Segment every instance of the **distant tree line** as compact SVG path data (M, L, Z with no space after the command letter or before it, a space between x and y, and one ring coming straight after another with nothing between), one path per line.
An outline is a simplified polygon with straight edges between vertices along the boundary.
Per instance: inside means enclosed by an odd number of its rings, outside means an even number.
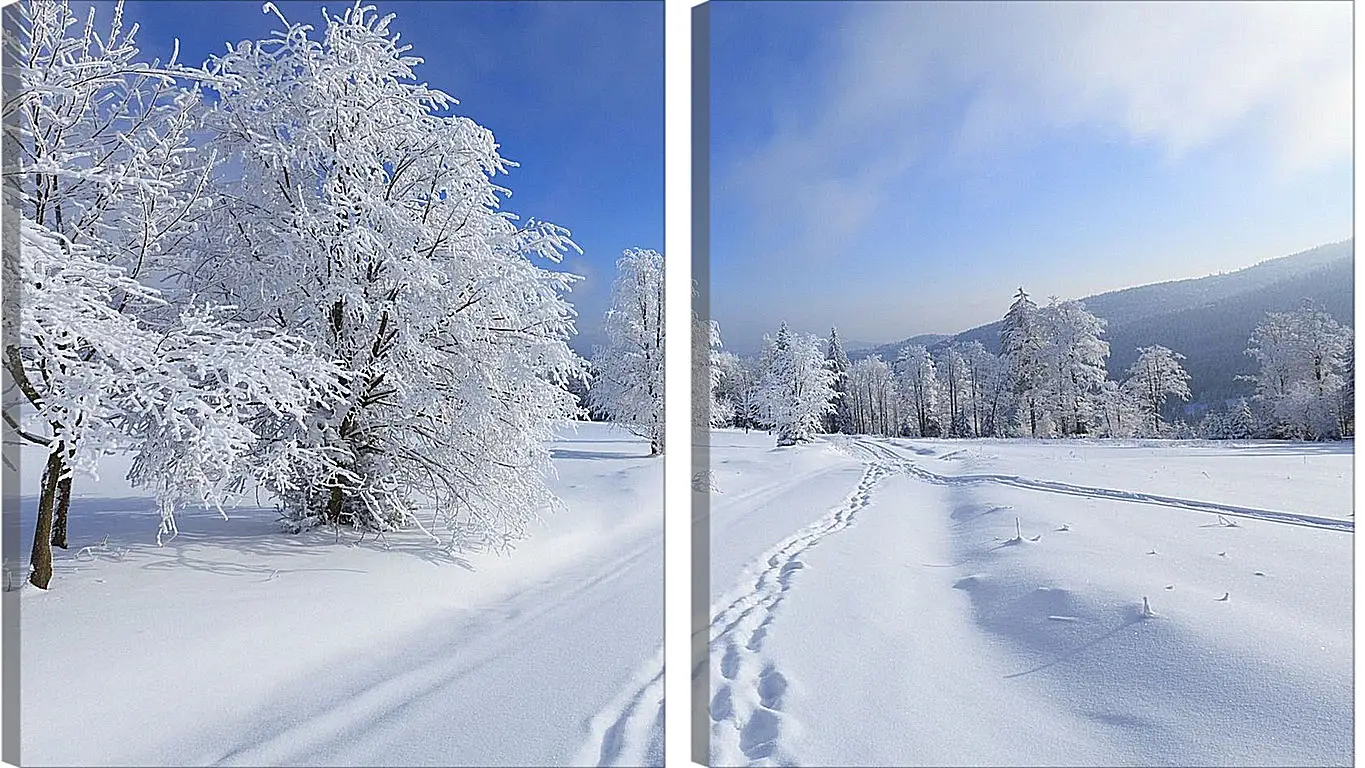
M1246 354L1255 361L1259 372L1246 378L1255 384L1255 394L1207 413L1197 425L1179 418L1179 404L1191 398L1183 354L1160 345L1139 347L1122 380L1110 379L1106 367L1111 348L1105 339L1106 321L1087 311L1082 302L1055 299L1039 307L1021 287L1001 322L999 354L992 353L979 341L957 342L934 349L910 344L889 361L876 354L851 363L834 328L825 340L791 331L784 322L773 336L765 336L759 357L749 360L722 350L718 331L710 341L708 382L711 425L774 431L780 445L810 440L817 432L915 437L981 438L1126 437L1331 440L1353 435L1353 331L1310 302L1291 312L1268 312L1247 341Z

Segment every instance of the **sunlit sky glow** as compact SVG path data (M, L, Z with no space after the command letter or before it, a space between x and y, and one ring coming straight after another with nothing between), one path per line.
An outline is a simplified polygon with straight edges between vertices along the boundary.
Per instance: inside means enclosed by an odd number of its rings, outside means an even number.
M834 323L848 339L879 343L925 332L954 332L999 318L1020 284L1037 296L1077 297L1128 286L1230 270L1352 236L1352 8L1349 2L1157 3L720 2L712 4L712 311L729 347L750 349L783 318L800 329L823 333Z

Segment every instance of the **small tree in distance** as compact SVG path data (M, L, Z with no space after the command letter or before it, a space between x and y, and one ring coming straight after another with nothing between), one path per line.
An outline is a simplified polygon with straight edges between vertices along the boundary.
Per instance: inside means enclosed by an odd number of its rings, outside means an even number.
M653 249L627 249L617 263L618 274L612 288L612 299L605 321L606 344L598 348L595 355L596 378L590 393L591 406L650 442L650 455L663 454L664 447L664 256Z
M915 437L936 437L940 436L941 426L936 417L939 385L935 362L923 345L912 345L902 350L895 364L900 394L905 405L908 425Z
M810 441L819 430L826 415L833 411L835 373L826 365L818 337L791 332L784 321L774 336L765 338L761 361L763 373L760 387L770 420L778 432L777 445L784 446Z
M1351 380L1354 372L1353 353L1353 331L1310 302L1293 311L1268 313L1252 334L1246 353L1256 359L1260 370L1251 378L1256 384L1256 398L1265 408L1274 430L1282 436L1300 439L1335 439L1353 432Z
M829 433L848 433L852 431L851 398L849 391L850 361L838 336L836 327L831 329L826 352L826 363L835 376L833 386L835 393L834 410L825 416L825 431Z
M1021 286L1004 318L1000 332L1001 355L1007 367L1012 384L1012 392L1016 398L1022 419L1031 436L1038 437L1044 423L1044 403L1046 396L1046 365L1043 358L1045 343L1039 317L1039 309Z
M1133 395L1144 418L1149 420L1153 435L1161 435L1164 424L1161 414L1167 400L1173 396L1185 402L1191 395L1188 384L1190 377L1179 363L1186 356L1159 345L1154 346L1139 348L1139 357L1129 369L1130 378L1125 382L1125 388Z
M705 320L693 310L692 317L692 394L693 398L692 413L694 434L701 434L712 427L728 423L732 415L728 401L718 400L718 389L723 373L721 361L723 344L718 323L713 320Z

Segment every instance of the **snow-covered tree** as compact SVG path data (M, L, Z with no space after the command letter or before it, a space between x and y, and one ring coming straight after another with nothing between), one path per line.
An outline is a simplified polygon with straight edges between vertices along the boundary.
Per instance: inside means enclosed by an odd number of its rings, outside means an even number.
M1228 413L1226 424L1226 433L1227 439L1251 439L1260 436L1260 428L1255 414L1246 398L1239 398L1237 403Z
M1046 366L1047 405L1056 426L1063 435L1089 433L1095 431L1097 400L1103 383L1107 377L1105 361L1109 353L1109 345L1101 339L1105 326L1105 321L1088 312L1079 301L1060 301L1054 298L1049 304L1038 312L1037 318L1043 340L1041 354Z
M580 420L593 420L593 416L588 406L589 393L592 379L591 365L585 365L580 375L566 378L563 384L566 391L572 396L580 408L576 418Z
M356 4L339 15L325 14L322 32L277 15L283 28L267 40L240 42L209 62L215 99L204 125L226 159L211 235L199 245L205 255L190 271L201 294L213 297L249 322L269 322L306 338L349 373L342 403L313 410L304 427L280 438L327 450L325 468L299 467L291 488L275 487L295 524L344 523L382 530L420 523L419 506L433 506L456 542L504 546L524 535L537 510L554 501L545 482L553 424L577 412L564 380L580 373L581 363L566 344L574 329L573 310L564 297L575 277L549 269L573 243L560 227L531 220L521 225L499 206L506 192L492 181L509 167L490 131L468 118L450 114L455 100L415 79L419 60L371 7Z
M831 328L830 335L826 348L826 363L835 376L834 383L835 398L833 411L825 417L824 431L828 433L847 433L851 431L850 395L848 391L850 361L838 336L836 328Z
M824 418L834 407L834 373L826 366L819 339L814 336L791 332L784 321L774 336L765 336L761 356L763 375L761 388L769 419L778 433L777 444L781 446L810 441L819 430Z
M722 372L718 388L720 395L729 405L728 411L731 415L731 425L745 429L768 429L771 425L766 416L767 412L763 402L761 361L741 358L726 351L718 359L718 366Z
M1186 356L1159 345L1139 348L1137 359L1129 369L1129 377L1123 385L1132 395L1152 435L1161 435L1165 430L1166 424L1161 415L1168 399L1174 397L1182 401L1188 400L1191 395L1188 385L1190 378L1179 362Z
M973 435L999 437L1007 434L1009 420L1003 416L1010 412L1012 404L1012 387L1008 369L1001 358L990 353L980 341L972 341L965 346L964 355L966 359L970 389L968 393Z
M1229 413L1209 409L1197 424L1196 431L1197 436L1202 439L1217 440L1230 439L1228 435L1229 430L1227 425Z
M6 423L26 440L47 448L29 580L45 589L51 577L51 546L65 547L74 470L92 470L103 452L117 447L133 450L132 483L153 490L161 505L163 532L175 532L174 508L185 501L217 505L251 479L272 476L284 466L314 464L321 456L307 448L273 439L281 424L299 425L309 408L328 401L341 372L316 355L305 339L224 318L229 307L193 303L173 286L182 269L186 243L199 231L214 201L207 185L217 159L192 143L202 105L191 83L205 75L174 63L141 62L134 38L138 27L123 28L122 4L116 5L108 32L96 32L92 8L83 26L67 4L31 1L18 6L18 25L6 27L6 41L22 89L5 104L6 204L19 214L18 254L6 254L5 279L20 286L19 318L7 318L5 371L34 416L7 410Z
M935 362L939 382L941 411L946 420L948 437L959 438L976 436L968 409L975 384L971 377L972 369L960 345L953 344L943 348L936 357Z
M1341 373L1342 385L1339 395L1339 411L1342 417L1341 430L1341 436L1354 436L1354 395L1355 391L1354 382L1355 375L1353 345L1347 352L1344 366Z
M1300 308L1297 313L1302 340L1306 374L1304 387L1309 404L1305 411L1309 434L1316 439L1335 439L1351 434L1353 415L1350 398L1354 371L1354 334L1352 329L1339 323L1326 312L1310 303Z
M777 406L776 401L783 398L781 385L787 372L778 370L790 355L791 338L792 334L784 320L773 335L764 334L755 369L757 376L755 390L757 397L757 410L760 420L772 428L776 426L775 410Z
M728 423L733 414L729 412L729 402L718 399L718 389L723 371L720 362L723 344L718 324L713 320L704 320L694 312L692 332L692 385L693 403L692 414L694 431L704 432L714 426L721 426Z
M936 414L939 384L935 364L927 348L921 345L912 345L902 350L895 364L899 393L905 409L907 425L914 437L938 437L942 431Z
M740 404L745 396L744 392L747 377L746 364L744 360L734 353L722 350L715 355L712 362L716 382L713 392L713 409L712 427L745 426L741 423Z
M1106 379L1102 384L1096 399L1097 413L1097 426L1100 434L1106 437L1130 437L1138 433L1144 422L1135 394L1128 388L1115 381Z
M1000 333L1001 355L1008 369L1014 395L1024 426L1034 438L1046 432L1047 362L1044 356L1045 339L1038 314L1038 308L1021 286L1015 295L1015 299L1004 318Z
M593 406L607 414L610 420L628 427L636 434L649 439L651 456L664 451L664 257L655 250L628 249L617 262L618 274L612 289L612 301L606 317L607 344L597 350L594 363L598 374L590 395Z
M854 432L859 434L898 435L901 418L895 380L890 366L876 354L859 360L850 367L849 392L851 396L851 413Z
M1337 322L1325 312L1309 303L1291 312L1269 313L1253 333L1247 351L1260 365L1254 378L1258 398L1266 403L1278 431L1285 436L1301 439L1331 439L1350 433L1354 421L1346 406L1350 395L1345 374L1353 372L1353 331Z

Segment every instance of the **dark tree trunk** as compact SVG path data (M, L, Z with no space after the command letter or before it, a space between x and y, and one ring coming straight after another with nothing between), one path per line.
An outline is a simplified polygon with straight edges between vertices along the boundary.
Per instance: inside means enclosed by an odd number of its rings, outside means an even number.
M72 480L69 463L62 459L59 478L56 485L56 495L54 500L51 545L65 550L68 548L67 529L68 514L71 498Z
M339 525L342 519L344 497L342 489L338 484L331 487L329 500L326 512L326 520L331 523Z
M59 480L63 472L62 452L58 450L50 453L42 476L38 512L31 556L31 568L29 580L34 586L44 590L48 588L53 574L51 542L53 531L53 512L58 490Z

